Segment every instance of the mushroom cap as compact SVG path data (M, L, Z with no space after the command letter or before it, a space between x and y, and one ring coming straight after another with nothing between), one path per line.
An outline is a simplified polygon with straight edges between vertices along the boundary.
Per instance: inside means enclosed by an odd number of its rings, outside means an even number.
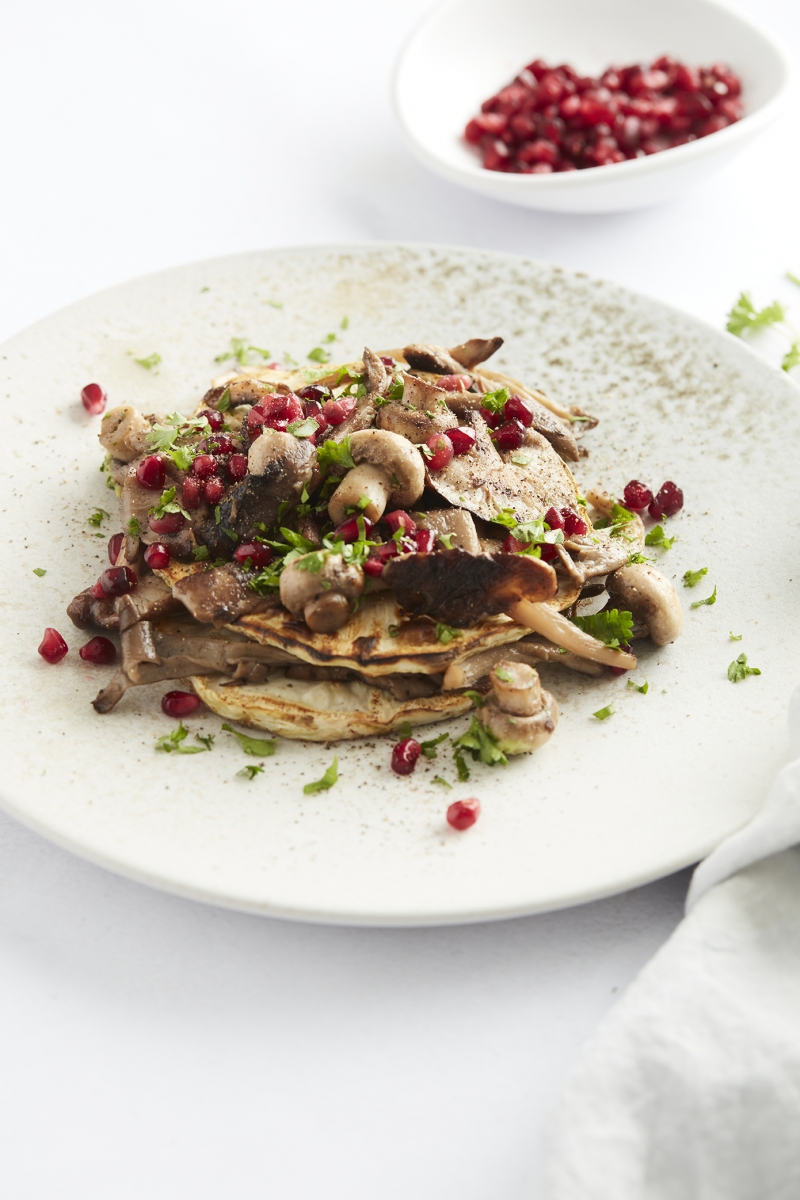
M386 430L376 429L363 429L350 435L350 451L354 462L358 465L366 463L383 468L387 473L391 485L390 502L396 506L404 509L416 502L424 491L425 471L421 454L406 438Z
M248 454L248 469L251 474L261 476L274 473L277 467L289 492L300 492L303 485L310 480L315 462L315 451L306 439L296 438L291 434L264 427L263 432L251 443Z
M361 595L364 589L364 573L358 565L346 563L341 555L322 551L309 554L295 560L283 569L280 580L280 598L283 605L295 616L303 616L306 606L324 595L337 592L349 600ZM315 554L314 565L320 564L318 570L308 570L308 564Z
M648 564L628 564L612 572L607 578L606 587L612 599L630 611L639 624L646 626L651 639L657 646L665 645L675 640L682 632L683 614L676 592L670 580L660 572Z
M526 716L503 711L494 695L489 698L478 712L478 719L497 740L498 748L506 754L511 755L530 752L537 749L548 741L555 729L558 721L558 706L552 694L542 689L542 706L536 713Z

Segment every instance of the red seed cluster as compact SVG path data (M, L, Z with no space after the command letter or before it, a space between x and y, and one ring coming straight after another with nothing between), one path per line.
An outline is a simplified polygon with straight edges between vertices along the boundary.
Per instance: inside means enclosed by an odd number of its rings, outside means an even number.
M481 113L466 124L465 140L478 149L485 169L510 173L545 174L591 168L643 157L701 138L733 124L743 116L740 78L722 62L707 68L689 66L667 55L649 65L611 66L598 78L581 75L567 64L552 67L537 58L508 85L481 105Z
M665 481L654 496L650 488L639 480L632 480L626 486L623 493L624 504L631 510L640 513L647 509L649 516L656 521L676 515L683 507L684 499L682 490L672 481Z

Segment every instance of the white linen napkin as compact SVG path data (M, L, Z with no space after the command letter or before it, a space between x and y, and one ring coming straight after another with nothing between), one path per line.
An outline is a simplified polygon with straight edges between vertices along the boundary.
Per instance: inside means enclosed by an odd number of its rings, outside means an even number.
M594 1033L558 1100L549 1128L545 1154L550 1200L800 1200L800 756L781 771L762 810L747 826L724 841L695 871L687 898L687 915L673 935L648 964ZM800 689L790 705L790 728L795 754L800 755Z

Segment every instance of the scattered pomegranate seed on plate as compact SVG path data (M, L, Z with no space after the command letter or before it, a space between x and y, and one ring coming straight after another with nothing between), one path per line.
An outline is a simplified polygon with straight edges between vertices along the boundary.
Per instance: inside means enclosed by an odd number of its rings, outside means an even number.
M653 500L653 492L644 484L638 480L632 480L624 487L623 498L626 507L635 512L640 512L646 509L650 505Z
M107 597L124 595L134 590L138 584L138 579L133 569L127 566L107 568L99 577L98 584Z
M168 546L157 542L149 545L144 553L144 560L147 566L152 570L161 570L165 569L169 566L171 559L171 552Z
M167 716L180 718L191 715L201 707L202 702L197 694L178 690L167 692L162 698L161 703L162 710Z
M107 396L98 383L89 383L81 390L81 399L84 409L91 415L98 415L105 410L107 401Z
M475 824L481 811L480 801L476 798L470 798L456 801L447 808L447 822L453 828L459 831L463 831Z
M115 661L117 653L115 645L107 638L100 636L96 636L79 649L79 655L82 660L98 665L107 665Z
M43 638L38 648L38 652L49 664L55 664L61 661L68 652L68 645L59 632L51 627L45 629Z
M408 737L397 743L392 749L391 764L392 770L399 775L407 775L413 772L421 753L420 743L412 737Z
M655 520L659 520L663 517L672 517L683 508L684 498L682 490L672 481L666 481L658 491L648 509L650 516Z

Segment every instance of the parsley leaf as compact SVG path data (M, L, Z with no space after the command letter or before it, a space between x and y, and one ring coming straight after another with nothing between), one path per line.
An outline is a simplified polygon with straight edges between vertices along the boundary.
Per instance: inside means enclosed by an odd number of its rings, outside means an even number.
M213 747L214 739L215 741L214 735L209 734L205 735L196 732L195 736L198 741L205 745L206 749L210 751Z
M452 791L452 785L440 776L437 775L433 778L432 783L442 786Z
M790 281L794 283L795 285L800 286L800 277L789 271L786 271L786 278Z
M333 762L327 769L321 779L306 784L303 789L304 794L312 794L320 791L327 790L334 786L338 780L338 756L334 758Z
M478 692L470 689L466 689L463 694L477 707L480 708L484 706L485 698Z
M324 442L317 450L317 463L321 470L329 470L334 466L350 469L356 466L351 454L349 435L338 441L331 439Z
M669 550L676 540L674 536L670 538L666 536L663 526L659 523L645 536L645 545L660 547L665 550Z
M480 761L488 765L507 764L507 757L498 747L498 739L479 721L477 717L473 716L471 724L466 733L453 741L454 755L458 761L458 750L465 750L470 753L474 761Z
M231 407L231 399L230 388L228 385L225 389L219 399L217 405L217 411L223 413L223 414L229 411Z
M227 723L222 723L222 729L234 735L238 741L244 753L258 757L262 756L266 757L274 755L276 746L275 742L271 740L253 738L245 734L240 733Z
M784 356L781 363L781 369L787 372L791 370L800 363L800 340L794 338L789 349Z
M196 431L208 435L212 432L206 417L188 418L175 411L164 418L164 423L155 425L147 432L146 439L149 447L155 451L170 452L177 438L189 436Z
M736 635L732 633L734 632L729 632L729 641L741 641L744 635Z
M708 572L708 568L704 567L695 571L687 570L683 576L683 581L684 587L694 588Z
M507 388L501 388L485 394L481 398L481 405L490 412L494 414L500 414L502 413L509 398L509 393Z
M727 676L730 681L735 683L744 679L749 675L761 675L760 669L751 667L747 665L747 656L743 653L729 665L727 672Z
M319 425L314 418L310 417L303 420L296 421L288 424L287 431L296 437L302 439L311 437L319 431Z
M340 330L347 330L349 326L349 318L345 315L342 319L340 323Z
M148 356L143 358L134 358L134 361L139 365L148 370L152 370L157 371L162 362L162 358L159 354L155 352Z
M612 537L616 537L620 536L622 531L630 522L634 520L634 514L623 506L615 502L612 507L610 515L597 521L594 526L597 529L607 529Z
M402 399L404 394L404 382L401 377L396 377L385 391L386 398L391 401L398 401Z
M529 465L531 461L531 456L521 451L514 451L510 456L510 461L516 465L525 466Z
M738 337L747 329L762 328L779 323L785 320L785 312L782 305L776 301L760 310L756 309L748 292L742 292L728 314L727 330Z
M572 622L581 630L612 648L618 649L623 645L627 645L631 641L633 630L633 617L630 611L612 609L584 617L578 616L572 618Z
M427 758L432 760L437 757L437 753L436 746L449 738L449 733L445 733L436 738L421 742L420 745L422 754Z
M439 534L437 541L444 546L447 551L453 549L452 540L455 534L451 532L447 533Z
M190 514L177 503L175 499L176 493L176 486L163 491L158 504L149 510L149 515L158 518L167 513L181 513L187 521L191 520Z
M643 564L653 562L656 560L645 556L640 552L633 552L628 558L628 564Z
M33 568L33 573L39 577L42 577L46 575L46 569L40 568Z
M182 754L194 754L203 752L209 749L208 745L186 747L181 744L186 738L189 732L183 725L181 720L177 728L170 734L163 735L157 739L155 749L166 753L175 752Z
M454 751L454 759L457 770L458 778L460 782L465 782L469 780L470 776L470 771L461 749L457 748Z
M193 547L193 557L195 561L203 561L209 559L209 551L208 547L204 545Z
M215 357L215 362L221 363L230 359L235 359L240 366L246 365L250 360L250 354L256 354L266 361L270 356L270 350L257 347L240 338L230 338L230 350L224 351Z
M110 514L101 508L97 508L87 519L87 523L96 528L99 528L103 520L108 518Z
M236 773L237 777L247 778L248 780L252 780L260 773L264 773L264 768L262 765L246 764L243 768Z
M711 606L716 603L717 597L717 588L715 584L712 594L704 599L691 603L691 608L695 609L705 605Z
M601 721L605 720L616 713L614 701L613 700L610 704L593 713L592 716Z
M133 538L139 537L141 531L139 522L137 518L133 517L129 520L127 527L127 533Z
M636 691L642 694L647 694L649 690L649 685L646 680L643 685L637 685L634 680L629 678L627 682L628 688Z
M307 358L312 361L322 364L328 363L330 360L330 354L321 347L315 347L308 353Z
M437 640L444 645L448 645L453 640L463 637L462 631L442 623L437 623L435 632Z

